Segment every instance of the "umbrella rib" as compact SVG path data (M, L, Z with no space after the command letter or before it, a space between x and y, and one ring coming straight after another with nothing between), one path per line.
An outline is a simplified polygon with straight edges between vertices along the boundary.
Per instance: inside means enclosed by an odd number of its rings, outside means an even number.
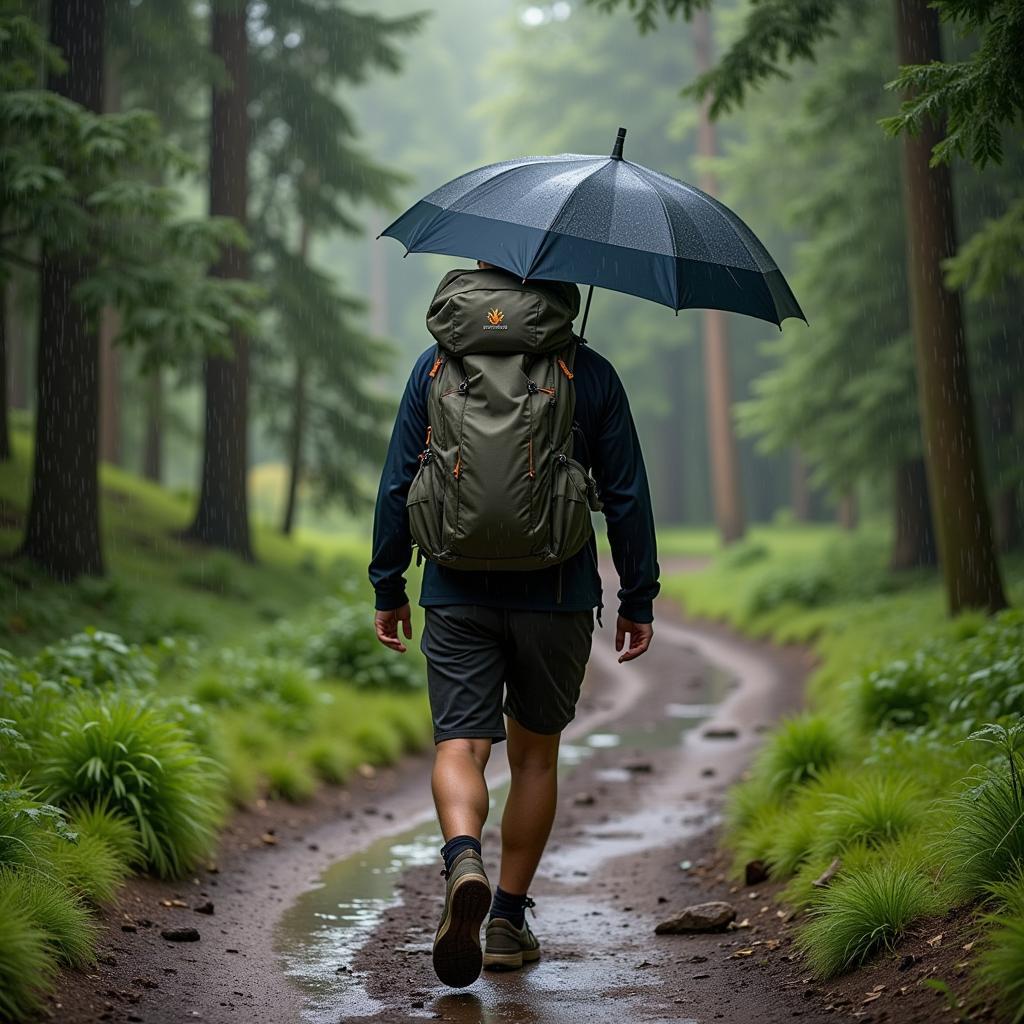
M735 216L729 208L718 202L698 188L678 179L670 178L668 179L683 187L697 198L721 215L720 206L728 213ZM761 269L759 262L741 234L735 228L729 217L722 217L726 222L749 256L754 270L762 275L766 273ZM651 171L657 177L669 177L658 172ZM650 182L652 186L657 192L657 186L655 182ZM728 266L724 262L715 265Z
M640 180L646 183L657 196L661 205L672 243L672 252L673 260L678 259L677 242L672 222L669 216L664 198L655 184L639 172L639 166L629 161L622 162L629 167ZM679 305L679 294L678 269L673 276L673 290L674 308L678 313Z
M602 158L602 163L578 182L565 198L551 219L548 226L544 231L544 236L531 257L531 260L523 279L527 280L534 267L538 255L551 233L564 234L560 232L554 232L553 226L557 221L577 190L587 181L610 163L610 158Z

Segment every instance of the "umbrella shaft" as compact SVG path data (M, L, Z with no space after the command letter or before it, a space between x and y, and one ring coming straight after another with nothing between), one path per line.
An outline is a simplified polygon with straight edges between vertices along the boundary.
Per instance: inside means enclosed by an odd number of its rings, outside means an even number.
M594 287L593 285L590 285L585 306L583 318L580 331L580 337L585 340L585 335L587 320L591 303Z

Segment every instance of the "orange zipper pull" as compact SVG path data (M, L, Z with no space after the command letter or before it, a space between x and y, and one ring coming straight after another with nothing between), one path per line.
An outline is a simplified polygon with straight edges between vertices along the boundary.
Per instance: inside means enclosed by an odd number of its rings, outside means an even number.
M453 475L457 480L460 476L461 470L461 448L460 446L457 456L457 460L453 471Z
M432 433L432 426L428 425L426 434L425 447L429 447L431 439Z
M573 372L569 369L567 365L562 358L558 358L558 365L568 380L572 380L574 376Z
M429 378L434 378L443 362L443 357L438 356L435 361L431 369L428 374Z

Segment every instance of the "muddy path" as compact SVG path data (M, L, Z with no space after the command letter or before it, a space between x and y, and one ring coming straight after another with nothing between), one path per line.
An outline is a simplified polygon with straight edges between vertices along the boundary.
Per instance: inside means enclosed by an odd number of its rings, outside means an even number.
M440 986L430 968L430 942L443 896L436 828L429 796L429 757L413 757L300 808L261 804L235 818L212 868L174 885L139 878L126 886L118 905L105 913L101 960L91 971L66 975L51 1006L53 1018L78 1024L94 1021L392 1021L434 1019L465 1021L753 1021L837 1019L834 1009L818 1014L799 990L780 987L767 958L741 959L732 953L758 940L759 921L739 932L695 937L653 935L656 922L689 902L725 896L752 909L758 893L730 892L713 842L723 791L742 771L765 728L783 712L798 708L811 659L805 650L747 641L717 624L684 620L668 601L659 603L655 642L647 655L628 666L617 666L611 614L599 630L576 721L564 735L560 806L550 846L532 891L538 907L533 925L545 948L541 962L518 974L485 975L471 988L457 994ZM488 767L493 806L484 838L485 863L496 878L504 754L499 744ZM196 928L199 941L168 941L169 929ZM213 915L196 910L212 902Z

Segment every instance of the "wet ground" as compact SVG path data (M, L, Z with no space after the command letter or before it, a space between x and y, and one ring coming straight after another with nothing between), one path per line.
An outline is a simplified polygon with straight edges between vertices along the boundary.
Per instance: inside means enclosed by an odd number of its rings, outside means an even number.
M531 893L538 903L532 925L544 944L542 960L521 972L485 976L459 993L441 987L430 969L430 944L443 896L439 845L429 794L429 757L415 758L322 796L309 808L258 805L235 819L215 868L175 886L142 879L128 883L117 910L107 914L106 947L94 973L67 976L52 1010L61 1021L216 1021L319 1022L441 1019L476 1022L732 1021L819 1020L799 992L780 991L769 970L752 974L731 952L758 940L756 922L749 931L702 937L654 936L654 924L674 910L726 892L713 836L723 791L741 772L767 724L798 705L810 660L805 651L748 642L713 624L688 624L663 601L649 654L626 666L616 664L611 621L598 630L578 717L563 738L560 807L552 839ZM483 842L490 877L497 878L498 826L503 795L503 747L497 745L489 766L493 805ZM160 938L163 928L197 925L201 941L175 944ZM201 917L193 909L209 898L216 904L215 916Z

